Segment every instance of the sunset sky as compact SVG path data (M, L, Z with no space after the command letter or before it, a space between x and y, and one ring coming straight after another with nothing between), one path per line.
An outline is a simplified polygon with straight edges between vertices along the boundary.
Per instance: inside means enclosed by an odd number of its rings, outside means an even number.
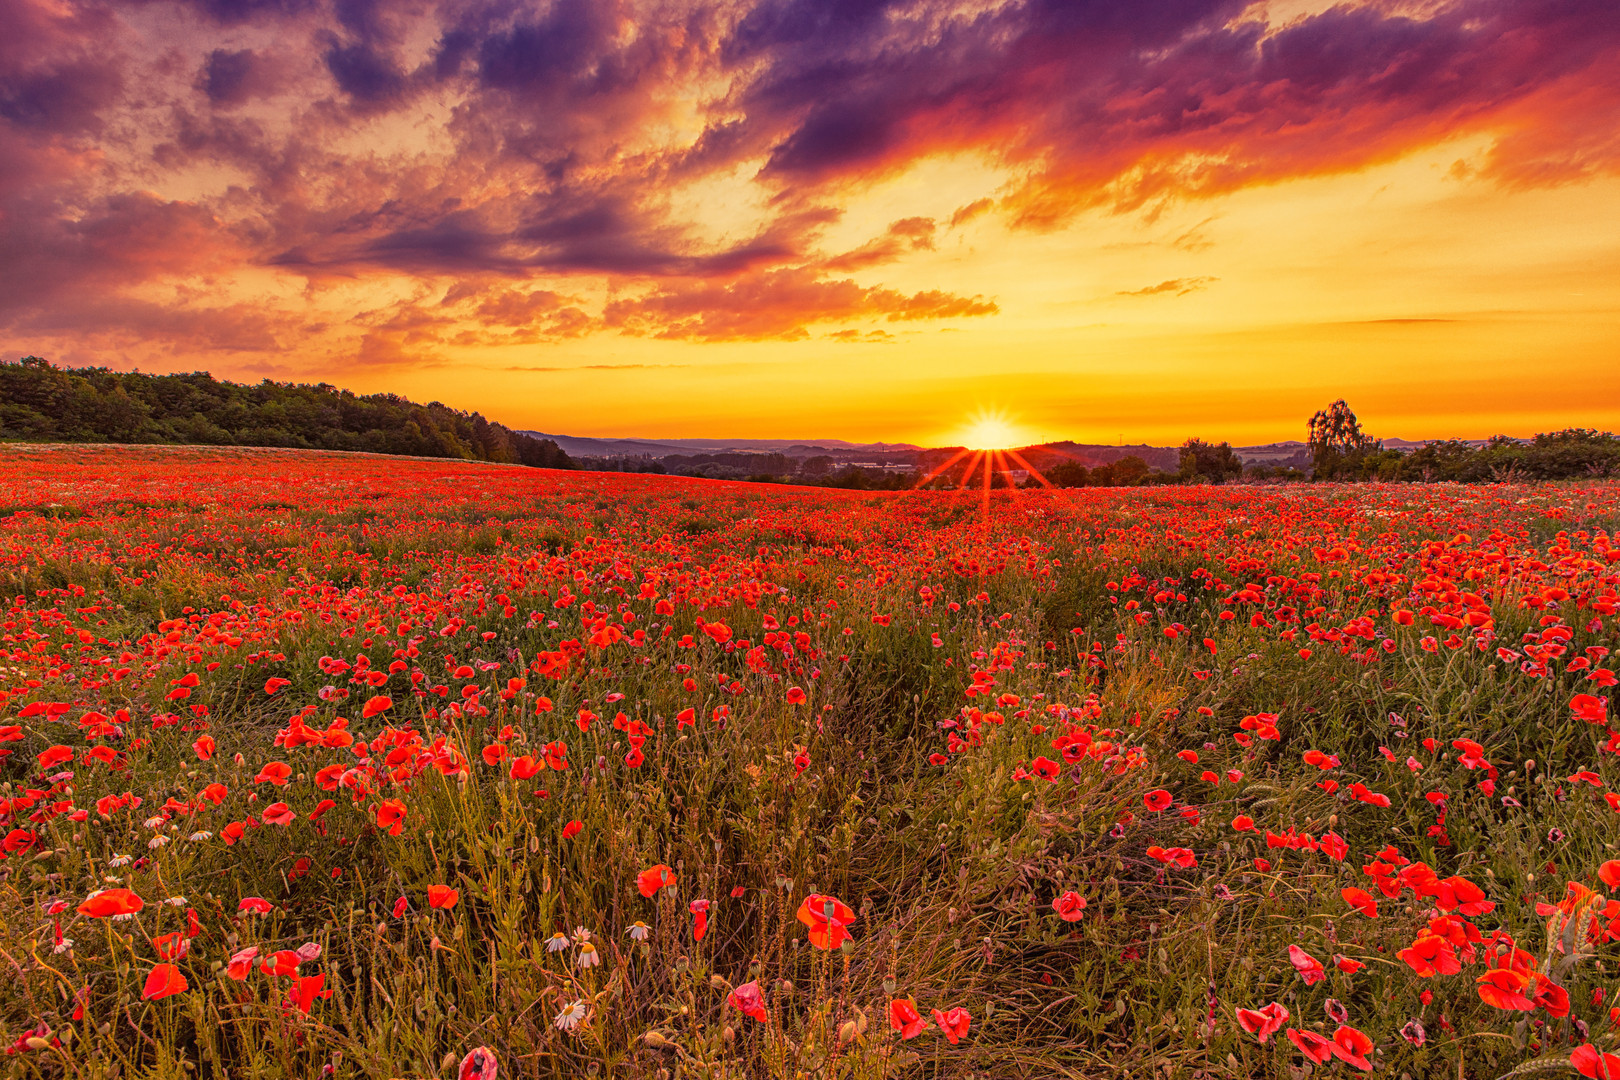
M1309 413L1343 395L1379 437L1523 435L1573 424L1620 429L1620 18L1613 0L1007 2L479 0L10 0L0 5L0 349L70 364L330 383L475 409L510 426L585 435L714 436L953 442L978 412L1000 413L1029 439L1177 443L1190 435L1248 443L1303 437Z

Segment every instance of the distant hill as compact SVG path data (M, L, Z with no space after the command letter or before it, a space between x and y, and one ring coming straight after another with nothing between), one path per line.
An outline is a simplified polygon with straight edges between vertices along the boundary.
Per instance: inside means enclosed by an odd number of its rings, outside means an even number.
M528 436L482 417L435 403L422 405L392 394L360 395L325 384L311 385L264 381L254 386L217 380L207 373L164 375L113 372L104 368L58 368L35 356L0 365L0 440L231 445L354 451L499 462L550 468L573 468L573 461L553 442Z
M567 453L576 457L645 457L659 458L671 455L742 453L778 453L797 458L830 455L841 458L853 455L914 452L922 448L912 444L896 443L852 443L842 440L741 439L703 438L676 439L602 438L563 435L536 431L523 431L525 435L551 441Z

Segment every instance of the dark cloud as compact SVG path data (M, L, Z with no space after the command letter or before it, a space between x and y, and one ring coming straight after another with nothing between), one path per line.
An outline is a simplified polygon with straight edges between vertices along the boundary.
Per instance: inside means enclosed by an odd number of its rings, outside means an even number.
M1240 0L1007 0L1001 4L888 0L454 0L407 6L376 0L11 0L0 12L0 326L69 327L108 300L170 287L186 312L222 273L266 268L306 279L310 297L379 275L415 278L442 303L400 299L366 326L365 363L437 362L453 342L549 340L606 330L700 340L873 335L872 323L993 314L995 300L939 289L911 293L851 281L931 248L939 230L995 213L1014 228L1058 228L1089 207L1138 212L1260 184L1362 168L1465 135L1489 145L1455 175L1516 188L1569 183L1620 170L1620 31L1611 0L1367 0L1267 26ZM944 221L908 216L847 251L824 239L853 193L924 160L964 154L1002 170L1005 187L964 204ZM726 232L691 218L677 193L683 185L741 177L757 214ZM292 300L278 324L217 333L130 317L178 343L288 341L312 333ZM1179 278L1126 295L1181 295L1213 279ZM1174 240L1187 252L1209 245L1201 224Z

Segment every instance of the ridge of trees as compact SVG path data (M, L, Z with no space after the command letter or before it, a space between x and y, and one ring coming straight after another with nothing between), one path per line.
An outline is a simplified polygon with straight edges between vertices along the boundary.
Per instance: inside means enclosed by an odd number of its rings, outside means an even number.
M278 383L267 379L255 385L218 380L206 372L166 375L114 372L105 368L60 368L31 355L15 363L0 362L0 440L225 445L356 451L507 463L546 468L574 468L574 463L553 441L539 439L437 402L422 405L393 394L358 395L327 384Z
M1479 445L1456 439L1432 442L1412 450L1389 448L1363 431L1354 413L1342 398L1311 417L1309 447L1314 480L1409 482L1451 481L1464 483L1530 481L1605 477L1620 474L1620 436L1590 428L1569 428L1535 435L1527 441L1498 435Z

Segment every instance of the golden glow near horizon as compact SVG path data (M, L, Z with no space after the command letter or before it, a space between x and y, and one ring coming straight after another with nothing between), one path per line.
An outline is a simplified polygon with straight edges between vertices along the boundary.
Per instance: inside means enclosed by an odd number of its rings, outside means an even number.
M992 411L980 411L969 422L958 442L970 450L1003 450L1029 445L1036 440L1019 430L1003 413Z
M1310 413L1343 396L1379 438L1522 436L1572 425L1620 429L1620 230L1620 109L1609 73L1620 66L1620 35L1607 0L1571 0L1555 21L1526 6L1460 0L1418 5L1261 0L1217 26L1196 3L1175 15L1124 14L1102 35L1080 11L948 1L877 18L804 1L698 0L552 8L448 27L448 7L383 6L359 23L315 5L263 5L227 27L168 0L79 19L72 4L19 0L18 50L66 70L102 54L107 70L73 109L32 111L0 209L17 238L0 298L0 344L64 364L336 384L470 409L516 428L588 436L840 439L996 448L1048 440L1174 444L1192 436L1242 445L1303 438ZM550 39L573 41L577 72L544 50ZM581 72L614 70L608 90Z

